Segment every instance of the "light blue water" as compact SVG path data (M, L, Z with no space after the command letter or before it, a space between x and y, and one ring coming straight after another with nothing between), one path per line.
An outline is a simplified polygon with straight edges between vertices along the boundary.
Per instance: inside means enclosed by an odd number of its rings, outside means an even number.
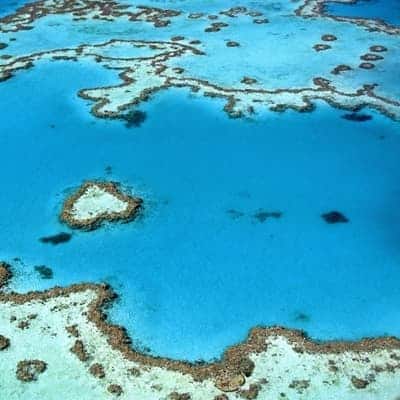
M399 286L400 270L399 229L400 174L399 161L400 145L399 124L374 113L372 122L356 123L342 119L343 112L322 104L311 114L288 113L259 116L254 120L230 120L221 110L219 101L193 98L185 91L163 92L141 107L149 117L140 128L126 128L122 122L98 120L89 114L90 105L75 96L78 88L117 83L116 75L91 64L37 63L37 66L0 85L1 132L0 143L2 154L0 205L0 259L20 257L23 263L13 263L21 275L17 276L17 289L30 290L85 281L109 281L122 296L111 312L113 320L126 326L140 348L149 347L154 354L187 359L209 359L220 355L224 347L243 339L251 326L277 324L305 329L317 339L350 338L386 334L400 335ZM144 215L131 224L108 227L89 233L74 233L70 242L57 246L40 243L38 238L69 230L56 219L63 200L81 181L93 178L113 179L128 185L145 199ZM350 220L349 224L327 225L319 215L330 210L342 211ZM48 264L54 271L54 280L40 280L34 270L34 265ZM260 210L283 212L282 218L259 222L253 215ZM243 217L232 218L231 209L243 212ZM105 166L112 166L112 175L105 174Z
M327 3L326 9L330 15L352 17L358 17L372 19L381 19L389 24L396 25L400 25L400 0L359 0L353 4L348 4L331 2Z
M127 59L137 57L151 57L162 51L158 50L155 50L148 47L133 46L131 43L117 43L108 48L107 47L104 51L100 51L96 53L106 57L122 59Z

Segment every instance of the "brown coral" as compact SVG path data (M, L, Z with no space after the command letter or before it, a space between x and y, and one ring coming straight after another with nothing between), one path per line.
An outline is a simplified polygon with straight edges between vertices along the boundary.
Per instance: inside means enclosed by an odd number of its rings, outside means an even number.
M16 375L18 380L25 382L29 382L37 380L38 376L44 372L47 368L47 364L43 361L35 359L36 360L23 360L18 362L17 367Z
M103 365L99 363L95 363L90 366L89 371L92 375L100 379L104 378L105 377L105 373Z
M82 341L80 340L76 340L73 346L70 350L73 353L77 356L80 361L87 361L89 358L89 356L86 350Z
M369 385L369 381L353 376L352 375L351 381L354 387L358 389L364 389Z
M108 386L107 389L108 392L117 396L119 396L121 395L123 391L121 386L116 384L112 384Z
M191 398L190 394L188 393L183 393L173 392L169 394L168 397L169 400L190 400Z
M0 335L0 351L4 350L8 348L10 344L10 340L6 337L2 335Z
M7 284L12 275L10 265L4 262L0 262L0 289Z
M321 38L322 41L326 41L330 42L338 40L337 39L337 37L335 35L331 34L324 34Z

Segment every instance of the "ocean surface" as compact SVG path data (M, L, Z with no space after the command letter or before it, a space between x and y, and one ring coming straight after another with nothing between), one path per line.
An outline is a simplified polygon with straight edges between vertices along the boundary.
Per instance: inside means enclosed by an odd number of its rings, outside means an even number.
M375 111L366 108L358 113L372 117L363 122L346 119L347 112L318 101L312 113L285 112L281 113L264 112L252 117L231 120L222 110L223 101L197 97L185 90L161 91L138 108L147 116L139 127L127 127L124 122L99 119L90 114L92 103L78 98L77 93L81 88L113 85L120 82L116 71L100 69L94 62L38 62L35 66L0 84L0 135L2 196L0 200L0 257L11 262L17 274L12 287L20 292L82 282L109 282L120 296L109 312L111 320L126 327L138 349L156 355L188 360L210 360L220 356L225 347L243 340L251 327L276 325L303 329L316 340L357 339L368 336L400 335L400 212L400 124ZM57 220L63 201L86 179L114 180L144 199L144 209L139 219L129 224L108 225L94 232L73 232ZM350 5L329 4L329 12L342 15L370 17L380 9L379 16L394 24L398 23L398 13L383 13L382 2L370 0ZM61 32L56 38L46 34L47 23L37 22L43 30L43 49L82 43L88 37L104 40L110 33L98 22L98 30L82 30L80 37ZM8 53L24 48L27 53L37 44L28 31L19 33L18 42ZM61 232L72 232L71 241L58 245L43 243L38 239ZM328 224L320 215L337 210L348 218L348 223ZM52 267L54 279L42 279L34 268L41 265ZM21 2L7 0L0 8L1 16ZM132 31L118 30L120 38L130 36ZM216 71L200 71L213 77ZM194 9L192 2L181 6Z
M126 326L139 346L150 349L154 354L192 360L219 356L223 348L244 338L249 328L258 324L304 328L314 337L320 339L347 338L387 334L400 335L400 315L398 307L400 270L399 230L400 171L398 164L400 141L398 124L374 112L368 112L374 119L360 124L341 118L344 113L320 103L313 113L268 114L253 120L230 120L215 101L190 98L186 91L167 91L141 107L148 119L138 128L127 128L122 122L98 120L89 114L89 105L76 98L76 90L83 85L109 84L116 79L111 73L98 72L90 65L41 64L0 85L0 106L3 115L1 140L2 156L1 182L10 195L1 199L1 256L10 260L18 256L23 263L14 263L21 272L17 287L23 291L84 281L108 281L119 292L120 300L111 311L112 319ZM69 230L58 222L61 203L82 180L94 178L115 180L129 186L145 199L145 209L139 221L130 224L111 226L89 233L74 233L71 242L55 246L41 243L38 238ZM320 215L333 210L343 212L350 220L348 224L328 225ZM40 280L33 268L44 263L54 270L54 280ZM259 211L283 213L281 217L262 220ZM104 171L109 165L113 169L110 175Z
M355 17L359 18L376 19L378 18L391 25L400 26L400 0L358 0L354 3L347 3L349 4L334 2L327 3L326 9L329 14L338 16Z
M33 0L2 0L0 6L0 17L2 17L8 15L16 10L20 7L32 1Z

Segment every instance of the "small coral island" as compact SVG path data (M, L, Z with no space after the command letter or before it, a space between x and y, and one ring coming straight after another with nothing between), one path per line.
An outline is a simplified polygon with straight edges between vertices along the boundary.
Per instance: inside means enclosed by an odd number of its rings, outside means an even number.
M98 229L103 222L112 222L121 221L126 222L132 220L136 216L142 204L142 199L123 193L116 182L109 182L87 181L81 185L81 187L65 201L60 217L61 221L67 224L72 228L88 230Z

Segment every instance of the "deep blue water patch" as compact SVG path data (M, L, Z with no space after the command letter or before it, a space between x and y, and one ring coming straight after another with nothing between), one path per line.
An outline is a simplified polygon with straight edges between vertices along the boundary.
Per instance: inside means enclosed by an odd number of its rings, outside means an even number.
M38 273L41 279L53 279L53 272L51 268L47 266L43 265L39 265L41 266L35 266L34 268L37 273Z
M372 19L380 19L389 24L399 26L400 24L400 0L358 0L354 3L341 3L331 2L327 3L326 8L327 13L331 15L338 16L352 17Z
M0 5L0 17L2 17L10 14L14 12L19 8L25 5L25 4L33 2L33 0L1 0Z
M53 234L55 235L46 236L39 238L40 242L48 244L57 245L68 242L71 238L72 234L64 232L59 232L61 233Z
M348 223L349 221L349 219L339 211L332 211L322 214L322 218L329 224Z
M320 102L313 113L269 113L252 120L231 120L221 111L223 102L189 96L186 91L164 91L140 108L151 117L137 129L126 128L124 121L98 120L89 114L90 105L77 97L79 88L112 84L118 79L110 70L101 71L93 64L59 62L37 65L0 85L2 167L0 171L3 192L0 196L0 258L12 261L17 256L23 261L13 263L18 273L16 289L25 291L85 281L108 281L121 296L110 312L113 320L126 326L136 345L158 355L187 359L209 359L220 355L224 347L243 339L250 327L260 324L303 328L317 339L353 339L387 333L400 336L400 266L399 229L400 175L399 161L400 145L399 124L372 111L373 119L366 124L352 124L339 117L344 113ZM93 232L76 232L68 243L55 246L42 244L38 239L67 229L57 220L62 203L85 179L117 180L144 199L143 217L129 224L110 225ZM327 225L320 215L337 209L352 221L347 224ZM51 266L54 279L42 279L33 266ZM283 213L259 223L255 216L260 212Z
M128 128L135 127L139 127L143 124L147 117L146 113L142 111L133 109L135 110L131 110L124 115L122 119L126 121L124 125Z
M355 112L351 113L347 113L341 116L343 118L349 121L356 122L364 122L368 121L372 119L372 115L362 113L357 113Z

